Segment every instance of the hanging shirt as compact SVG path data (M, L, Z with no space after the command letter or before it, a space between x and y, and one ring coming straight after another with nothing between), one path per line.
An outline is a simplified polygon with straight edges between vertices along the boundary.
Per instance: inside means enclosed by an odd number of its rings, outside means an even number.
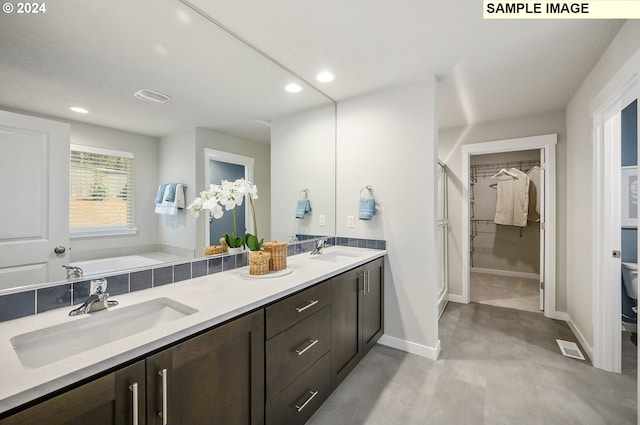
M498 181L497 186L496 214L494 220L496 224L526 227L527 223L529 196L529 186L530 182L527 174L514 168L507 170L513 175L503 174L497 177Z
M528 221L533 222L540 222L540 212L541 206L540 202L541 188L541 174L543 171L539 166L535 166L527 172L530 182L529 188Z

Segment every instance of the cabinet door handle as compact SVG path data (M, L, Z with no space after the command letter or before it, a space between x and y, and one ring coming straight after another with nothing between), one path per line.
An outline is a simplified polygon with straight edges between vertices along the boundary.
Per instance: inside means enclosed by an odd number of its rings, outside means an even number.
M366 272L362 272L362 274L359 274L359 280L361 276L362 278L362 288L361 292L364 294L366 294Z
M136 382L129 386L129 388L132 393L132 425L138 425L138 411L139 407L138 394L138 383Z
M296 349L295 351L297 354L299 356L303 354L312 347L320 341L316 339L317 340L309 340L307 345L302 349Z
M158 413L162 418L162 425L167 425L168 423L167 390L167 386L168 376L167 369L163 369L157 373L161 376L162 382L162 410Z
M298 410L296 411L301 412L306 406L314 397L318 395L319 391L317 390L315 391L308 391L308 395L309 393L311 395L301 404L295 404L294 407Z
M367 276L366 280L367 286L367 293L371 292L370 291L370 270L368 270L366 271L367 275L365 276Z
M303 307L296 307L295 310L299 313L311 307L319 302L319 300L312 300L314 301L310 301Z

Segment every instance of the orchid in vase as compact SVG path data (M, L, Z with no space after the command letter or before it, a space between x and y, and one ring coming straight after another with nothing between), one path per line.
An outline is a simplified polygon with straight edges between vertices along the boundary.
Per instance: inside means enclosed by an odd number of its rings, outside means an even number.
M230 248L240 248L244 243L251 251L256 251L261 249L264 240L258 240L257 233L257 226L255 213L254 200L258 198L256 185L255 185L243 178L231 182L223 180L220 185L211 184L209 190L201 192L199 196L186 208L197 218L201 210L209 210L214 219L219 219L224 215L224 211L231 211L233 227L231 234L225 234L225 241ZM250 203L255 235L251 234L246 234L244 238L237 235L235 210L236 206L241 206L245 196L248 197Z

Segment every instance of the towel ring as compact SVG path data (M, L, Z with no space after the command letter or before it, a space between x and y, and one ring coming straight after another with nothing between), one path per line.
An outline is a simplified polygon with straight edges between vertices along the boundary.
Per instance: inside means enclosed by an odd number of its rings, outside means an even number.
M362 192L365 190L367 190L371 192L373 195L373 189L372 185L365 185L360 191L360 196L362 196Z
M309 194L309 189L307 188L304 189L299 192L299 196L302 192L304 195L304 197L300 199L307 199Z

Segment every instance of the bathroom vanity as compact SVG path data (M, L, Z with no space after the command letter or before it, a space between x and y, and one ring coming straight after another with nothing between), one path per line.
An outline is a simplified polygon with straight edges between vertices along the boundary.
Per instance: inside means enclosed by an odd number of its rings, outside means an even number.
M177 310L183 316L94 348L53 360L24 357L22 345L43 328L58 330L76 321L79 332L83 329L82 317L66 317L68 311L55 311L0 324L0 353L3 357L2 374L7 377L0 388L0 424L56 424L79 423L106 424L304 424L383 334L384 251L333 246L318 256L303 254L287 258L292 274L268 279L248 277L242 268L117 297L121 305L108 311L95 313L84 319L97 321L139 305L159 305L163 312Z

